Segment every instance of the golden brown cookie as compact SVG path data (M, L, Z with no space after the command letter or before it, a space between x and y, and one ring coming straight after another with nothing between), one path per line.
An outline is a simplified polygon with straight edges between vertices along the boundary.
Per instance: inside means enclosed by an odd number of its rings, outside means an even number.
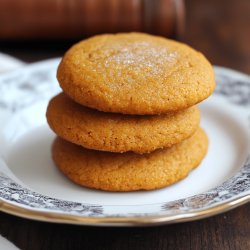
M200 117L199 109L195 106L173 114L140 116L138 115L126 115L102 112L82 106L74 102L62 92L52 99L48 105L47 114L47 121L53 131L58 135L66 140L90 149L115 152L124 152L131 151L139 153L151 152L159 148L168 147L179 142L192 135L197 129L199 125Z
M215 85L214 73L211 65L204 56L187 45L161 37L140 33L121 33L119 34L109 34L99 35L80 42L72 47L64 56L59 66L57 76L60 85L64 91L74 100L82 105L97 109L101 111L122 113L127 114L160 114L187 108L205 99L213 92Z
M193 168L197 167L206 154L208 145L208 140L206 134L202 129L198 129L196 133L188 139L167 149L160 149L148 154L139 155L131 152L121 154L91 150L85 149L57 137L53 144L52 151L53 159L58 168L70 179L74 182L85 187L110 191L124 191L147 190L156 189L164 187L174 183L186 177Z

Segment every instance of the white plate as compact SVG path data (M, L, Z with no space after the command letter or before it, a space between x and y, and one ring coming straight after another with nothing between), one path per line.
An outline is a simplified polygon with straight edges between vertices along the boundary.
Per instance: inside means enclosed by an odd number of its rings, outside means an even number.
M48 101L51 97L60 91L55 75L56 70L59 60L55 59L34 64L0 77L0 210L23 217L46 221L90 225L149 225L180 222L202 218L225 211L249 201L250 197L250 77L225 68L216 67L217 87L214 94L200 105L202 112L202 127L207 131L210 141L208 154L202 164L185 179L169 187L154 191L146 191L122 193L114 193L92 190L75 185L63 176L53 165L50 154L50 148L54 135L46 125L45 112Z

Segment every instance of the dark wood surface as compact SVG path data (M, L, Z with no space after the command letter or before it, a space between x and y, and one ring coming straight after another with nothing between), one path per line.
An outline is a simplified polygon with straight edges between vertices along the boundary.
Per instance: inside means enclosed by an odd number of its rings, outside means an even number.
M250 204L246 204L229 212L209 218L197 221L179 224L144 228L101 228L44 223L23 219L2 213L0 213L0 233L9 239L22 249L47 249L137 249L205 249L229 249L246 250L250 249ZM250 0L244 0L209 0L187 0L187 19L186 32L182 40L204 53L212 63L236 69L250 74ZM30 62L62 55L63 51L69 46L71 42L65 43L44 43L40 44L0 42L0 51L8 53Z

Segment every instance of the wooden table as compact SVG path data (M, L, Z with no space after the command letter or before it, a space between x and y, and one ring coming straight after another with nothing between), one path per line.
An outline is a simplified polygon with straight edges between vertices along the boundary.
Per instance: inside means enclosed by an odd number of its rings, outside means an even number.
M0 212L0 233L13 242L22 249L42 249L46 250L53 249L138 249L186 249L210 250L230 249L245 250L250 249L250 203L229 212L199 221L179 224L145 228L104 228L77 226L45 223L22 219ZM223 0L219 1L213 0L188 0L187 5L187 28L183 40L204 53L212 63L236 69L250 74L250 0ZM54 43L47 43L38 45L0 42L0 50L18 57L29 62L61 55L70 43L59 46Z

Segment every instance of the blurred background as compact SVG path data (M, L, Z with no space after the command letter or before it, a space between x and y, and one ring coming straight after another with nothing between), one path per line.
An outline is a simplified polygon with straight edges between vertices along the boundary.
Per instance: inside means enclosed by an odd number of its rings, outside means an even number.
M139 0L0 0L0 52L9 54L27 62L32 62L44 59L61 56L75 42L92 35L107 32L136 31L146 32L176 39L185 42L204 53L212 63L237 69L250 74L250 0Z

